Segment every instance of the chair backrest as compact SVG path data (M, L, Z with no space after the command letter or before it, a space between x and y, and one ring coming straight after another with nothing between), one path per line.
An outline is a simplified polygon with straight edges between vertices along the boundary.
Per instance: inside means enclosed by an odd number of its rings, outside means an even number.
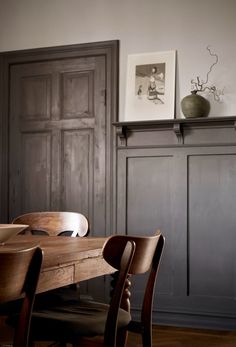
M43 256L42 250L38 247L34 247L15 251L4 251L4 249L0 250L0 304L11 301L23 296L23 300L17 325L14 334L13 347L27 347L28 343L29 331L33 304L42 262Z
M51 236L68 235L73 237L77 236L84 237L88 232L89 227L87 218L82 214L74 212L61 212L35 212L24 214L15 218L12 223L17 224L26 224L30 226L25 231L25 232L29 231L33 234L47 234Z
M150 268L152 264L154 255L161 235L159 231L155 235L151 236L136 236L118 235L114 235L110 237L104 245L103 254L104 258L109 264L118 269L119 267L121 256L126 245L127 241L134 241L136 245L135 255L133 259L132 264L129 271L130 274L141 274L147 272Z
M135 250L136 246L134 241L124 240L122 236L121 237L115 236L111 236L107 241L104 246L103 251L103 256L105 260L119 271L114 291L112 294L112 297L107 317L105 330L104 337L104 347L116 346L117 326L119 309L121 305L122 298L125 287L126 281L132 262L133 258L135 254ZM116 253L116 257L114 257L113 252L115 248L115 244L119 250Z
M154 236L133 236L115 235L110 237L104 245L103 252L104 259L112 266L118 270L118 276L111 300L105 332L105 336L104 341L106 346L112 345L111 342L115 344L115 337L111 336L116 334L117 315L119 306L127 311L130 311L130 304L129 300L130 296L129 288L131 284L129 280L127 280L129 275L143 274L149 271L149 275L147 280L142 307L141 321L145 324L151 324L152 314L153 295L160 261L164 244L164 238L159 231ZM131 253L131 259L128 263L128 271L123 270L125 264L127 268L127 262L124 257L128 243L134 243L135 247ZM123 283L123 286L119 283Z

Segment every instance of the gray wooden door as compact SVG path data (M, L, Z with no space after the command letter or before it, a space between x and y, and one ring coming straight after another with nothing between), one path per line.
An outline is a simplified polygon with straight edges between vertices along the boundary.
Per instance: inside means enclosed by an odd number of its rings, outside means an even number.
M93 57L75 57L75 58L16 64L11 68L10 83L9 155L9 219L25 212L51 210L65 210L82 212L89 218L91 229L96 225L96 234L104 233L105 229L106 201L106 142L107 138L106 129L105 81L106 77L105 56L95 56Z

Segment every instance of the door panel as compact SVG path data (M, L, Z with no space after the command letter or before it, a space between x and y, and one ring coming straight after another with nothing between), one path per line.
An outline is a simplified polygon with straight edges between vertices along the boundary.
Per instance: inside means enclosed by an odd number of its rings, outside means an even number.
M16 210L21 208L25 211L32 210L47 210L50 206L50 180L51 170L50 166L51 158L51 137L49 133L46 132L42 133L31 133L23 134L22 139L22 151L23 155L22 159L22 169L18 176L18 182L13 186L19 188L15 192L15 198L12 202L16 202L16 205L12 205ZM30 173L29 167L34 167L34 174Z
M9 185L10 189L9 210L10 220L19 214L37 210L65 210L78 211L88 216L92 228L96 224L96 233L104 233L106 225L105 219L106 213L106 158L107 153L106 142L107 131L106 110L104 99L106 69L104 56L97 56L21 64L12 66L10 78L10 163L9 167L10 179Z
M21 88L20 95L21 93L20 111L20 115L23 119L28 120L41 120L50 119L50 110L51 94L50 96L51 88L51 76L46 74L47 75L31 76L21 77L21 79L19 87Z
M63 210L67 209L73 211L77 209L84 212L87 216L92 208L89 204L92 200L91 192L93 192L93 172L94 168L93 161L93 130L74 130L72 131L64 131L62 138L62 176L63 174L62 183L62 190L61 194L62 198L62 208Z
M94 77L93 71L83 71L81 72L66 72L61 74L63 91L62 89L63 99L63 117L66 118L89 117L93 117L94 109L94 99L89 96L93 95Z

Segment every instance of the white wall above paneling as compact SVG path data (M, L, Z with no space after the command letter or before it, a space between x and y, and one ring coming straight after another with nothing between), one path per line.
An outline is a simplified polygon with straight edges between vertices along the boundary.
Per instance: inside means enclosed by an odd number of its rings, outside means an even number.
M176 99L176 116L181 118L180 101L185 95L190 93L190 80L198 75L204 79L212 61L206 49L207 45L211 46L212 50L218 54L219 62L214 68L210 76L210 84L216 85L220 89L224 89L224 95L221 103L217 103L210 97L211 107L210 116L227 116L236 115L236 70L235 66L236 56L235 34L236 30L236 0L99 0L0 0L0 52L7 51L81 43L119 39L120 45L120 120L124 120L124 111L126 79L127 54L177 50Z

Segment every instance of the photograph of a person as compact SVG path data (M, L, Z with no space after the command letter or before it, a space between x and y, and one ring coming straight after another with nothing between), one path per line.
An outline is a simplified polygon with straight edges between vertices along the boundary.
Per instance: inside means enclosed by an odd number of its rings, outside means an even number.
M145 98L155 103L159 103L163 104L165 102L163 97L165 93L165 63L159 63L161 64L136 65L135 84L135 92L139 99Z
M160 52L140 54L133 54L128 56L127 75L125 110L125 121L148 120L168 119L174 118L175 88L175 51L167 51L165 52Z

